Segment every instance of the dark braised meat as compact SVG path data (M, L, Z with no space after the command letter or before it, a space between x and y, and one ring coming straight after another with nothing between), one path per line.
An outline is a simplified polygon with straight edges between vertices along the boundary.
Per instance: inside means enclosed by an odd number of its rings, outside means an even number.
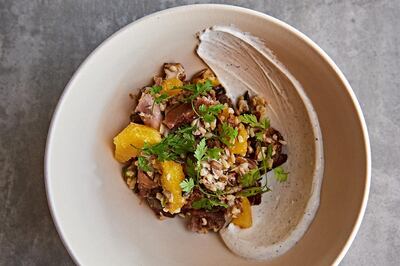
M190 123L196 118L196 114L194 112L190 103L179 103L166 110L166 114L163 123L170 129L178 127L183 124Z
M188 221L187 225L190 230L195 232L202 233L206 233L209 229L216 232L220 230L225 224L225 214L224 210L209 211L203 210L192 210L187 213Z

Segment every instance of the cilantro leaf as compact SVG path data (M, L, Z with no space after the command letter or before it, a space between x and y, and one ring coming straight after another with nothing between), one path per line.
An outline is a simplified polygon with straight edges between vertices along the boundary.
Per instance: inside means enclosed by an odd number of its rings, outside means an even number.
M270 123L268 118L264 118L259 121L258 121L256 116L252 114L244 114L239 117L242 123L244 123L249 125L252 127L260 128L262 129L266 129L270 127Z
M184 192L189 193L192 191L195 185L193 178L191 178L183 180L180 184L180 186Z
M279 166L279 167L274 168L274 175L276 179L278 182L282 182L286 181L288 177L288 173L284 171L284 169L283 168Z
M261 186L263 187L252 187L244 189L239 192L238 191L238 195L245 197L253 196L258 194L262 194L267 192L271 190L266 186Z
M221 148L209 148L207 151L207 156L211 159L218 159L222 150Z
M145 172L149 172L153 170L152 169L148 161L145 157L141 156L139 156L137 161L138 163L138 168L143 171Z
M255 185L256 182L261 178L259 169L258 168L254 168L256 169L253 169L248 172L240 178L240 182L243 187L250 187L254 185Z
M222 123L220 134L219 138L221 142L228 146L232 146L233 145L232 142L234 141L238 134L238 130L232 127L227 123Z
M202 198L202 199L195 201L192 203L192 207L195 209L201 209L212 210L213 207L222 207L227 208L228 206L227 204L215 199Z

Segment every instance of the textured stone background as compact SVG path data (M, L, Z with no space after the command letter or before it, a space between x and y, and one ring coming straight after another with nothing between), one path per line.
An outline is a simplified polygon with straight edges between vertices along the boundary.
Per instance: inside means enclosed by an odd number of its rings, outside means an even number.
M43 180L43 158L47 131L53 111L65 85L79 65L92 50L114 32L129 23L143 16L169 7L192 3L204 3L209 1L166 1L162 0L150 1L127 0L123 1L95 0L78 1L52 0L0 0L0 210L0 265L69 265L73 264L57 235L48 210ZM398 139L400 132L400 1L351 0L294 1L215 1L248 7L274 16L292 25L309 36L329 54L342 70L355 90L364 112L369 129L373 153L372 186L367 211L360 231L341 265L400 265L400 173L397 161L400 157L400 143Z

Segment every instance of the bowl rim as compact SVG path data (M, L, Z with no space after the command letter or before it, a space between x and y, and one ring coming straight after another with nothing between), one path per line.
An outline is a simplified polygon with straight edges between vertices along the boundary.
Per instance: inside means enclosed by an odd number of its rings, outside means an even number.
M52 219L60 238L74 263L80 265L78 256L69 244L64 232L59 223L57 212L54 205L54 199L52 195L50 173L50 148L52 144L53 132L63 105L66 100L70 90L74 85L81 71L98 52L101 48L109 43L117 36L135 25L157 16L184 10L188 12L195 10L208 9L218 9L222 11L227 11L242 12L274 23L292 33L302 40L319 54L322 58L334 71L339 79L343 84L357 114L358 119L360 123L364 140L364 146L366 153L366 168L365 184L362 202L356 221L350 234L347 239L345 244L333 263L333 265L338 265L342 260L348 251L361 225L365 212L369 195L371 179L371 152L369 136L367 126L359 103L352 88L342 72L339 68L323 49L321 48L305 34L286 23L276 18L261 12L246 8L232 5L222 4L190 4L166 9L144 16L124 26L112 34L91 52L76 70L70 80L65 87L59 99L51 120L47 136L44 160L44 179L48 205Z

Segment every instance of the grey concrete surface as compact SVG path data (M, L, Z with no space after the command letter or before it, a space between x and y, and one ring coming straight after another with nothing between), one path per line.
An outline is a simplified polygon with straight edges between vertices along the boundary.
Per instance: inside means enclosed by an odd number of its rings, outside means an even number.
M158 0L152 1L126 0L122 1L94 0L79 1L51 0L0 0L0 205L0 265L69 265L73 263L61 242L54 227L47 205L43 179L43 158L47 131L53 111L65 85L79 65L92 50L114 32L129 23L143 16L169 7L192 3L204 3L209 1ZM400 157L400 84L400 1L351 0L294 1L214 1L248 7L272 15L292 25L306 34L319 44L335 61L349 80L361 104L368 124L372 148L373 167L371 192L365 217L360 230L342 265L400 265L400 172L397 161Z

